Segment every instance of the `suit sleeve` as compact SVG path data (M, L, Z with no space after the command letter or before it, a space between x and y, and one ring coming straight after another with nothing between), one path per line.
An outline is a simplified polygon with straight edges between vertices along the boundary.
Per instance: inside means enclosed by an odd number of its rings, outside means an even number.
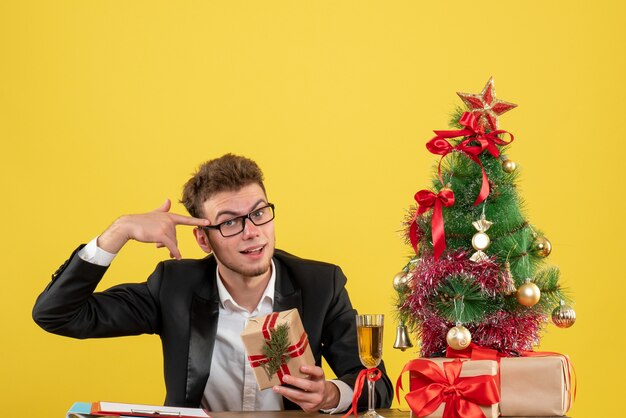
M333 300L324 321L323 356L339 379L353 388L359 372L364 369L359 359L355 316L357 312L353 309L345 286L347 279L339 267L335 267L333 284L334 288ZM376 394L376 404L378 408L390 408L393 397L393 386L386 373L384 362L380 362L379 368L384 374L375 384ZM364 390L359 400L359 409L367 408L367 390Z
M147 333L151 334L159 332L159 313L158 296L163 268L161 263L147 282L115 286L102 292L94 291L108 268L84 261L77 254L79 247L65 264L54 274L50 283L37 299L33 311L33 318L36 323L48 332L80 339L89 338L112 337Z

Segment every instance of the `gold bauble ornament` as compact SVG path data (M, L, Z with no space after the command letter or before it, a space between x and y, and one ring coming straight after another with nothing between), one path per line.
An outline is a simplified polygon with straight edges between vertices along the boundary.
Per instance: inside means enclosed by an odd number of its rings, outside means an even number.
M562 328L569 328L575 323L576 319L576 314L573 308L565 303L562 299L559 306L554 309L551 316L553 322L557 327Z
M471 341L471 335L468 329L463 326L459 324L449 330L446 337L447 342L450 347L455 350L461 350L466 348L470 345Z
M550 241L546 237L542 236L536 236L532 244L532 251L535 255L543 258L548 256L551 252L552 247Z
M539 287L535 284L530 281L530 278L527 278L525 283L520 286L517 291L517 299L520 304L527 307L531 307L535 305L539 301L541 293Z
M508 159L504 159L505 160L502 163L503 172L504 171L507 173L511 173L515 171L517 167L516 168L516 163L513 161Z
M403 291L406 287L408 278L408 273L403 270L395 275L393 279L393 286L395 290L399 292Z

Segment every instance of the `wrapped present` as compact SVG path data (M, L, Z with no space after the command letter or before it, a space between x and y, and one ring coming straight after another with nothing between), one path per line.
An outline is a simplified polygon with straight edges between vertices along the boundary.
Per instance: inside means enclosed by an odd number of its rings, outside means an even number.
M501 385L501 394L500 411L503 416L562 416L570 409L572 398L572 394L569 358L562 355L543 355L539 353L526 353L526 357L501 358L500 363Z
M575 396L575 384L572 379L573 368L568 357L559 353L523 351L520 357L505 357L495 350L472 344L466 350L448 350L446 354L449 358L491 359L499 361L500 412L502 416L562 416L568 411Z
M439 358L416 359L409 362L404 368L396 386L396 393L399 399L399 391L402 387L402 374L406 371L410 372L409 377L410 391L406 394L405 398L411 410L411 417L437 417L452 418L459 417L476 418L480 417L495 418L499 415L498 409L499 393L497 382L498 365L496 361L490 360L467 360Z
M309 377L299 371L301 365L314 365L315 361L297 309L293 309L282 312L274 312L266 316L250 319L241 336L248 355L248 359L254 371L258 386L262 390L283 383L283 376L288 375L304 378Z

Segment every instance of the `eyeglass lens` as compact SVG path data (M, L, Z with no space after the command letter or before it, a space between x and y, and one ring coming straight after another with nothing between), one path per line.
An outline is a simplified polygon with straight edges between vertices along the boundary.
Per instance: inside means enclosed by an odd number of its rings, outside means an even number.
M243 231L246 219L249 219L254 225L259 226L269 222L274 218L274 212L271 206L267 206L255 210L244 216L237 217L220 224L220 231L224 237L226 237L238 234Z

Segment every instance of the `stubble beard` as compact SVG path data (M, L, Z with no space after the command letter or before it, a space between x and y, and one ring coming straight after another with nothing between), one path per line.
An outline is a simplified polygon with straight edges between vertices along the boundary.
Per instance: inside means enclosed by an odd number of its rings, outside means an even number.
M247 269L245 267L236 265L235 263L232 263L223 257L221 257L221 250L217 250L214 246L213 251L215 257L219 262L221 264L228 269L240 275L245 278L253 278L261 276L265 274L270 270L271 266L271 259L274 253L274 244L270 248L269 242L264 249L264 251L268 251L269 256L266 264L254 267Z

